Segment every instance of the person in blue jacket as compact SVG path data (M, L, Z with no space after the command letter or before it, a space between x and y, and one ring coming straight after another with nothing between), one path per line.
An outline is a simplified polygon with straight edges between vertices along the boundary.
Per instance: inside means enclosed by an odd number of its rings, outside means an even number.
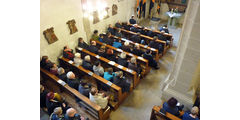
M122 44L120 38L119 39L115 39L113 43L113 47L118 48L120 48L121 50Z
M197 117L199 110L197 106L195 106L191 109L191 113L185 112L182 118L184 118L181 120L199 120L198 115Z
M106 73L105 71L104 73L104 77L103 75L104 79L105 79L109 81L113 82L113 78L115 75L115 73L114 73L112 68L108 68Z

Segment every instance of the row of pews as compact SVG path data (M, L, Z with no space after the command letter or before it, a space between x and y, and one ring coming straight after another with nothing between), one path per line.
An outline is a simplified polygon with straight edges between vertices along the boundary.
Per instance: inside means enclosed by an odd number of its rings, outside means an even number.
M91 58L92 63L97 60L101 61L101 66L105 69L112 67L114 71L123 71L124 75L130 84L130 92L123 93L121 87L118 86L111 82L96 74L92 71L86 69L81 66L75 66L72 60L70 60L61 56L58 60L61 67L62 67L66 70L73 71L78 78L82 78L97 88L103 87L107 87L108 91L103 91L107 93L111 96L107 108L103 110L100 106L90 101L90 99L81 94L76 90L67 85L67 84L54 75L48 71L40 67L41 75L43 79L44 85L49 89L54 92L63 93L69 94L72 99L79 99L80 101L79 103L81 108L83 107L85 112L92 116L96 119L100 120L104 120L108 119L111 112L111 110L116 110L120 105L133 90L137 86L141 79L137 72L127 68L94 53L82 48L76 47L76 52L81 53L82 60L88 54ZM126 38L120 38L113 35L110 37L113 39L121 39L122 44L126 41L133 45L139 45L142 51L150 50L154 53L154 57L157 62L166 52L170 45L168 47L165 41L157 40L164 45L164 53L159 53L158 49L151 48L146 45L135 43L130 39L131 36L136 34L136 33L122 29L123 33L129 37ZM147 75L151 69L148 64L148 60L144 59L142 56L138 56L128 52L121 50L123 49L116 48L110 45L106 45L105 43L101 43L100 41L96 41L98 49L103 45L107 48L111 48L116 56L123 52L127 54L127 60L134 56L137 60L137 63L139 63L142 69L141 75L143 76ZM145 35L140 35L148 44L153 38ZM116 29L118 28L113 28Z

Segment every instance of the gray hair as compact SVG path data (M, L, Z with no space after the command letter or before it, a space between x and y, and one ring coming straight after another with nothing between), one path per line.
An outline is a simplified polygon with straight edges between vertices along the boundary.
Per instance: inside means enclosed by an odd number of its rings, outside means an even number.
M90 56L88 55L87 54L84 58L85 61L90 61Z
M61 66L60 69L59 67L57 73L58 71L58 75L60 75L66 72L65 71Z
M136 58L134 57L133 56L130 60L131 63L135 63L136 62Z
M120 55L121 58L124 59L126 58L126 53L124 52L123 51Z

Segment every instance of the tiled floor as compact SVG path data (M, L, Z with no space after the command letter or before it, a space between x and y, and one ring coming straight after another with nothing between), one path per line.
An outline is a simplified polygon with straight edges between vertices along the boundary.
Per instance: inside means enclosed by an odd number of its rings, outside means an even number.
M160 84L162 80L166 79L166 78L168 74L171 69L175 54L176 54L176 48L181 31L181 27L176 29L170 27L169 29L170 33L172 33L174 37L174 46L170 49L168 51L159 61L160 63L160 69L158 70L151 70L151 71L140 83L137 87L120 106L117 110L112 112L110 116L110 120L149 120L150 118L151 110L154 105L158 105L161 104L161 95L160 88L161 90ZM145 21L144 21L139 25L142 25L153 28L154 27L159 27L165 23L161 23L157 25L154 25L148 20Z

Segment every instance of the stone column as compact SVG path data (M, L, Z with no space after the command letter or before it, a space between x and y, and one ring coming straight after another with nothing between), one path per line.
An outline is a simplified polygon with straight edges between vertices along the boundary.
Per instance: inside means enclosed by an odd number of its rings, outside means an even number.
M187 9L183 27L179 42L177 47L177 52L173 66L172 70L169 75L167 79L163 82L163 91L162 98L163 100L167 100L171 97L175 97L181 103L185 105L185 108L190 109L192 106L194 102L194 98L196 90L196 85L197 83L199 87L199 82L200 77L195 77L200 75L200 0L190 0L188 4L188 8Z

